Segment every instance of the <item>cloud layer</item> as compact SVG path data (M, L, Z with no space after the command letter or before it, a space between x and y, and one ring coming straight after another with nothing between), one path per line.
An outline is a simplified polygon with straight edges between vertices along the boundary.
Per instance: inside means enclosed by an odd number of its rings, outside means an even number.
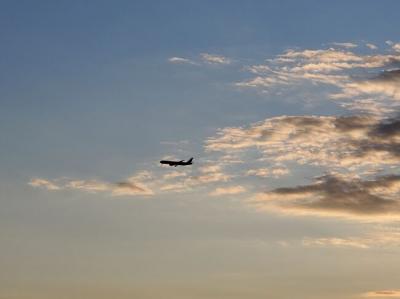
M105 193L115 196L155 195L177 192L198 192L215 196L236 196L257 199L251 203L261 209L273 209L282 213L292 214L345 217L355 219L373 218L379 221L399 217L400 173L396 171L400 163L400 118L396 112L400 103L400 45L393 42L387 42L385 51L379 51L378 46L370 43L358 44L347 42L335 42L327 49L290 49L260 64L244 65L240 66L240 75L247 74L248 78L233 84L238 88L270 94L274 93L284 99L288 90L295 91L298 101L305 101L306 94L311 94L322 103L326 102L335 103L346 112L342 115L283 115L270 117L258 122L241 126L221 128L212 136L205 140L202 161L190 168L172 170L164 167L152 168L152 173L144 172L115 183L98 180L86 180L76 179L66 180L34 178L29 185L55 191L66 190L77 190L92 193ZM238 61L220 55L201 53L197 60L177 56L167 59L171 63L202 65L229 65L235 62L231 69L238 65ZM305 169L313 180L302 185L293 185L300 168ZM357 244L352 240L338 239L318 242ZM290 177L292 185L282 188L281 179Z

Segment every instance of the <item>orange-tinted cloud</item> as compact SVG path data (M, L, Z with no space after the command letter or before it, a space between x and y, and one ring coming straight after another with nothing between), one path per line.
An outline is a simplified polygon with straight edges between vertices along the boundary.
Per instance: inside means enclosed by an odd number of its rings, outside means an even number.
M371 291L363 294L363 297L370 298L400 298L400 290L381 290L379 291Z

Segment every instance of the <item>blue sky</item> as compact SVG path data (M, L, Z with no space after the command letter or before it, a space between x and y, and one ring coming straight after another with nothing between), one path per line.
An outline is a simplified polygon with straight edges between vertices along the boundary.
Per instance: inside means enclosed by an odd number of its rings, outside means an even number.
M400 298L398 271L400 196L398 118L400 50L398 10L400 5L397 1L303 1L2 1L0 12L0 157L2 166L0 170L0 269L0 298L182 298L368 298ZM186 168L161 167L157 162L163 158L187 159L194 156L194 165Z

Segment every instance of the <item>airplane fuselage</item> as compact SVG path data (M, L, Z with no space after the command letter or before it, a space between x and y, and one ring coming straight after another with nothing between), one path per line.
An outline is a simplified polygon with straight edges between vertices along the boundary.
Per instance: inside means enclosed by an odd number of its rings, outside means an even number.
M176 167L179 166L186 166L194 164L192 162L193 158L192 158L187 161L182 160L180 161L161 160L160 163L163 164Z

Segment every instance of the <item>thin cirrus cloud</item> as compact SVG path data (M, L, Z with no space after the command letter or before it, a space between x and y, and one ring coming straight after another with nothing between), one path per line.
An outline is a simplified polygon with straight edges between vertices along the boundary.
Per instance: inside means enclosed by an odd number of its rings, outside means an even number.
M284 167L275 167L270 169L268 168L260 168L252 169L248 170L246 174L249 176L255 176L267 178L268 177L273 177L278 178L282 176L284 176L290 173L290 171L288 168Z
M345 248L368 249L370 248L370 243L371 243L369 239L353 238L342 238L335 237L331 238L304 238L302 242L303 246L306 247L321 247L326 248L324 247Z
M349 49L358 47L358 45L354 43L348 42L333 42L335 43L331 43L335 46L344 47L342 48L347 48Z
M196 65L197 63L190 59L185 58L181 57L171 57L167 60L171 63L178 64L189 64Z
M200 55L203 61L211 64L215 64L226 65L231 64L232 60L224 56L220 55L211 54L207 53L202 53Z
M231 59L221 55L212 54L208 53L201 53L200 56L200 62L194 61L194 60L182 57L176 56L168 58L168 62L175 64L184 64L199 65L203 63L207 64L216 65L228 65L232 63Z
M378 291L372 291L362 294L362 297L367 298L400 298L400 290L380 290Z
M106 193L112 196L125 196L148 195L152 195L154 192L142 183L136 183L131 179L124 181L113 183L94 180L48 180L40 178L33 178L29 183L32 187L43 188L47 190L57 191L66 190L76 190L81 191L87 193Z
M397 228L397 230L380 229L376 230L373 229L372 231L364 235L353 237L355 236L347 237L333 237L313 238L307 237L302 239L302 245L305 247L332 248L355 249L362 249L391 248L396 248L400 247L400 233Z
M221 187L216 188L216 189L209 194L212 196L231 195L235 195L238 194L243 193L247 190L244 187L239 185L239 186Z

